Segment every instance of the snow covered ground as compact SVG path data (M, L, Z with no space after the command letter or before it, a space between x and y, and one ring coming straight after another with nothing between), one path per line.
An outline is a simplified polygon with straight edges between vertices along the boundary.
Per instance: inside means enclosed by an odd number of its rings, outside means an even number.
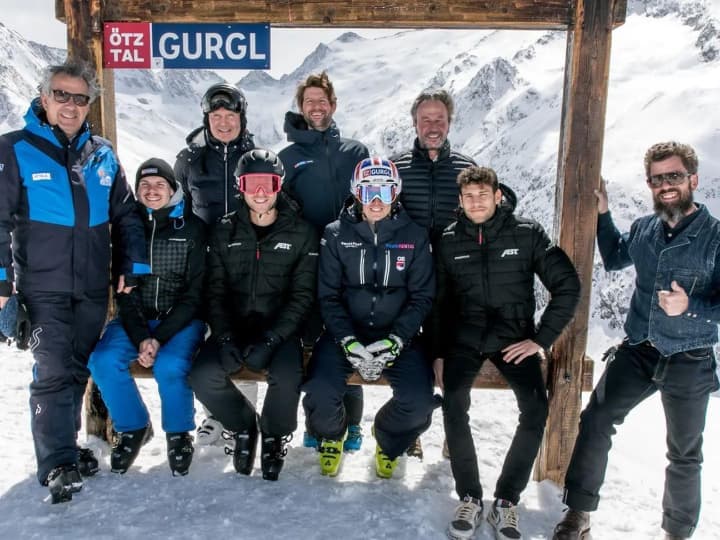
M0 388L0 431L4 437L0 454L0 539L98 539L133 538L158 539L254 538L273 539L376 539L411 540L441 538L456 503L449 463L440 455L443 438L441 415L437 411L431 426L423 437L425 460L407 459L402 476L382 481L374 475L374 442L369 434L373 415L388 396L388 388L366 388L366 405L363 426L366 436L361 452L346 455L340 475L334 479L320 476L316 452L302 447L302 411L285 467L278 482L264 481L257 471L250 477L237 475L220 447L198 450L188 477L172 478L166 462L164 437L161 432L143 449L134 467L125 475L110 474L107 448L92 439L90 445L103 452L100 471L69 504L49 505L47 490L36 483L33 449L29 430L28 389L32 361L29 354L3 348L0 352L4 375ZM665 462L664 425L660 401L654 396L631 413L616 437L600 509L593 515L593 539L599 540L660 538L660 510ZM516 422L517 409L509 391L473 391L471 415L487 506ZM720 429L720 399L711 399L706 432L703 496L703 509L696 540L720 539ZM562 513L561 488L547 481L530 483L521 502L521 525L527 539L547 539ZM159 432L159 405L153 380L141 380L141 387ZM597 327L590 333L591 355L597 359L609 340ZM475 537L479 539L492 539L491 528L485 523Z

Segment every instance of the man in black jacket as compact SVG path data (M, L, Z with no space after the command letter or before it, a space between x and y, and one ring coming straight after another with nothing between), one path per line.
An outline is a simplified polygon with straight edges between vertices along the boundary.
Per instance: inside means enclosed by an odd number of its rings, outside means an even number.
M337 97L327 73L309 75L296 89L296 101L299 113L287 111L284 128L290 145L278 153L286 169L286 179L282 189L302 205L303 217L316 227L319 237L323 233L325 226L337 219L350 190L350 184L354 168L359 161L369 156L368 149L360 142L350 139L342 138L333 117L337 107ZM344 400L349 420L348 434L344 446L345 450L359 450L362 442L361 422L363 410L363 391L361 386L349 386ZM313 345L323 327L317 307L307 322L303 338L306 346ZM306 431L303 444L308 447L317 447L317 441Z
M238 473L249 475L252 471L258 436L258 422L254 406L236 388L229 376L242 368L268 372L268 388L259 422L262 435L261 459L263 478L277 481L286 453L285 444L297 426L297 410L303 373L300 328L311 309L315 296L318 241L314 228L300 217L297 205L281 191L284 167L273 151L255 149L243 155L236 171L241 199L239 209L222 218L212 233L208 261L207 297L208 315L212 336L202 347L190 373L190 383L198 398L234 437L233 464Z
M550 347L571 319L579 299L580 285L575 268L565 253L553 244L537 222L514 216L515 195L508 187L500 185L494 170L470 166L458 175L462 213L457 221L446 228L439 242L438 265L438 298L433 317L433 336L436 378L444 383L443 413L452 470L461 502L447 531L451 538L471 538L483 515L482 491L468 413L472 384L484 361L489 360L497 367L515 394L520 412L520 420L496 486L493 505L488 517L498 540L521 538L516 505L528 481L533 463L541 442L548 410L546 391L540 365L539 351ZM534 282L536 274L552 297L536 328Z
M192 212L203 220L210 230L222 216L238 209L239 204L234 173L240 158L244 153L254 148L253 135L247 130L247 102L241 90L227 83L218 83L208 88L201 101L203 116L203 126L196 128L186 137L187 147L178 154L174 168L176 176L192 208ZM209 414L201 423L197 431L197 445L225 444L222 437L223 425ZM249 381L238 381L237 386L254 405L257 400L257 383Z

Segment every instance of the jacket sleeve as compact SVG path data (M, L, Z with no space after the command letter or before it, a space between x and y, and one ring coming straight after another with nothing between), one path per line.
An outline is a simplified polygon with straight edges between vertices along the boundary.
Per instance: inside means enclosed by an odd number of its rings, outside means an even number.
M551 298L542 315L533 340L544 348L549 348L572 318L580 298L581 285L575 267L565 252L560 248L552 243L543 229L538 224L534 247L534 270L543 284L549 291Z
M190 191L188 183L189 169L190 169L189 162L187 158L187 149L183 149L177 156L174 166L174 172L176 180L182 187L186 200L190 200Z
M335 222L326 228L320 244L320 251L318 275L318 295L323 321L327 330L333 339L338 341L355 333L351 317L344 305L342 298L343 294L344 268L338 250L338 238L335 232L339 230L339 223Z
M119 240L119 246L114 246L115 250L119 249L113 260L120 261L120 267L114 273L127 275L132 274L141 275L150 273L146 249L144 228L140 218L135 210L135 198L127 182L123 168L119 165L110 194L110 218L114 232L113 237Z
M212 333L215 338L231 334L232 330L230 315L225 304L225 300L229 295L228 277L223 262L222 254L227 248L226 228L219 223L213 230L209 242L205 281L207 309L207 317Z
M288 295L288 301L283 307L279 315L269 330L276 334L281 340L285 340L290 336L297 333L301 325L312 309L315 298L318 258L318 243L317 234L311 226L305 225L306 232L305 239L300 251L300 255L293 268Z
M415 246L413 260L407 271L407 288L408 296L405 305L393 324L392 333L399 336L406 345L417 335L423 323L430 312L435 294L435 276L432 252L427 234L423 231Z
M14 217L19 205L22 188L17 161L12 147L5 137L0 137L0 162L3 166L0 170L0 296L10 296L12 292L14 279L11 237L14 227Z
M201 303L207 248L203 227L197 227L197 232L191 240L192 244L190 250L185 277L185 291L166 317L158 325L153 332L154 336L162 345L184 328L196 317Z
M152 337L149 328L148 323L142 309L142 303L136 286L129 294L121 293L115 295L115 300L118 307L119 317L123 327L134 346L138 349L141 342L146 339Z
M628 252L628 234L621 234L615 226L610 211L603 214L598 214L597 231L597 237L598 247L604 266L607 271L616 270L620 270L633 264Z
M692 294L692 291L686 291L689 296L688 310L681 316L686 317L700 317L706 322L711 323L720 324L720 249L715 253L714 270L711 279L711 291L710 295L704 296L697 296Z

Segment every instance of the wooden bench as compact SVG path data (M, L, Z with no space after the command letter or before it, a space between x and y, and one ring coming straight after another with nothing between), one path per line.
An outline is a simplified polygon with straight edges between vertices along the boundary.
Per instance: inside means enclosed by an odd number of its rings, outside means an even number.
M94 435L106 440L110 440L112 428L108 419L108 413L95 384L88 384L85 402L86 414L86 430L89 435ZM505 380L492 362L485 361L474 382L473 388L482 389L509 389ZM593 387L593 360L586 356L583 363L582 376L582 391L591 391ZM266 375L262 372L258 372L247 369L242 369L232 375L232 380L266 382ZM386 386L390 383L383 377L373 382L364 381L356 372L348 380L349 384L361 385ZM152 370L133 362L130 368L132 375L137 378L152 378ZM548 362L544 357L541 365L546 381ZM304 360L307 365L308 356Z

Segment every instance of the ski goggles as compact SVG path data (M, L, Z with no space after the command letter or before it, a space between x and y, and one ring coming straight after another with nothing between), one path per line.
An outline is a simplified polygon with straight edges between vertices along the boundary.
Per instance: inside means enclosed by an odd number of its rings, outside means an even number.
M369 204L376 198L385 204L391 204L395 199L397 195L397 184L359 184L356 189L355 197L363 204Z
M266 194L274 194L279 192L282 186L281 177L275 174L257 173L252 173L238 176L238 189L241 193L253 195L257 194L261 189Z
M215 111L221 108L238 113L243 113L246 107L246 103L243 97L238 98L226 93L221 92L212 96L206 106L203 112L207 113Z
M54 101L60 104L66 104L71 98L75 105L80 107L84 107L88 105L90 101L90 96L84 94L67 92L63 90L57 89L51 89Z

